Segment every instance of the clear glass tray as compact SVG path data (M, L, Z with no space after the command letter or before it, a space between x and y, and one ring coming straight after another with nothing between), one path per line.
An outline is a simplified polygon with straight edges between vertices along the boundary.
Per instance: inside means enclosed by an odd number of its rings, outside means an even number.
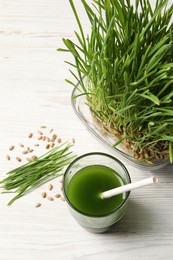
M161 168L168 164L170 162L167 160L158 160L154 162L151 164L149 164L145 161L136 159L131 154L130 156L129 151L124 150L124 148L119 145L115 146L117 147L113 147L116 141L112 134L110 133L100 125L99 126L99 121L93 115L88 105L86 100L85 95L80 95L79 89L75 88L74 88L72 92L71 98L72 106L74 110L78 117L91 133L102 143L106 145L111 149L112 155L116 155L127 162L134 166L143 170L156 170ZM73 98L77 96L79 97L75 98Z

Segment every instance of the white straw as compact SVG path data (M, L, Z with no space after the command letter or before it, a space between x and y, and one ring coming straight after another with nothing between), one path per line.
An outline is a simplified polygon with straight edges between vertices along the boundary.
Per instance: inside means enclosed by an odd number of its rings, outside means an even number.
M130 191L134 189L140 188L151 184L159 182L158 181L158 179L154 176L143 180L121 186L117 188L116 188L103 192L100 194L102 199L108 198L116 195L121 194L125 192Z

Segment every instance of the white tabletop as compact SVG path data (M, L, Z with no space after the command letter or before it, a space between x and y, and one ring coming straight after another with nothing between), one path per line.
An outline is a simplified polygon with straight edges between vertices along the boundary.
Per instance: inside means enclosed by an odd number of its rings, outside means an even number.
M59 138L71 141L74 137L76 141L73 150L79 155L93 151L111 152L91 135L73 112L70 99L72 87L65 82L63 78L69 78L68 65L64 64L64 59L72 59L67 53L58 53L56 49L63 46L61 37L74 38L75 20L68 1L52 0L0 0L0 129L0 179L4 177L6 172L22 164L25 160L18 143L22 143L31 147L39 141L40 146L35 148L33 153L38 155L46 152L43 142L36 140L36 133L42 123L48 127L42 130L48 133L52 128ZM10 207L6 205L12 195L0 194L0 260L16 260L73 259L130 259L134 260L145 259L173 259L173 166L154 172L144 172L125 163L130 173L133 182L155 175L159 178L159 183L153 186L149 186L131 193L128 209L124 217L110 233L100 234L93 234L86 231L79 226L71 216L66 207L66 203L58 199L50 201L41 197L41 192L46 191L50 197L60 192L60 182L56 179L50 182L54 187L52 191L48 190L48 183L22 198L18 200ZM75 0L87 30L87 22L79 0ZM22 158L22 162L18 162L15 158L18 154ZM27 136L31 132L35 134L30 140ZM9 151L10 144L15 146L14 151ZM34 207L37 202L43 204L38 208ZM8 154L12 159L8 161L5 157Z

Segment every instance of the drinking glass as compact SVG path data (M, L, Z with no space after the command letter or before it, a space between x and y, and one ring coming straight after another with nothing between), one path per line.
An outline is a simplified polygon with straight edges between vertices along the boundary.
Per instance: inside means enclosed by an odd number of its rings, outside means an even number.
M63 180L63 189L64 197L67 203L67 205L72 215L77 222L84 228L92 232L97 233L101 233L107 231L113 227L123 216L127 208L128 200L130 192L123 193L124 198L121 204L111 212L107 214L99 216L94 216L86 214L82 212L73 205L70 201L68 197L68 193L67 191L72 179L74 175L78 173L78 171L88 166L100 165L108 167L113 169L117 173L118 173L122 180L124 185L131 183L130 176L125 166L116 158L108 154L97 152L85 154L75 159L68 167L65 172Z

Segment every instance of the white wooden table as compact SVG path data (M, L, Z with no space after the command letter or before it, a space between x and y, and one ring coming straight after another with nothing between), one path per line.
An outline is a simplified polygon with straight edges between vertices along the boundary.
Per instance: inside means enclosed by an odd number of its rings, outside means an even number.
M85 129L72 110L70 99L72 88L64 82L64 78L69 77L68 66L64 65L64 60L70 58L66 53L58 53L56 49L63 46L61 37L74 38L73 30L77 27L68 1L52 0L0 0L0 178L2 179L7 171L24 163L24 157L21 153L18 143L22 142L26 145L31 146L37 141L34 136L31 140L27 136L29 132L35 133L41 124L47 125L46 131L53 129L64 140L76 139L76 143L73 149L78 155L93 151L111 152L106 147L102 145ZM159 183L154 186L150 186L132 192L127 213L117 227L109 233L103 234L92 234L82 229L73 219L67 209L65 203L58 199L51 201L41 198L41 192L46 190L53 197L60 189L60 184L58 180L51 181L54 186L53 191L48 191L48 183L35 191L17 201L10 207L5 206L12 195L0 195L0 260L16 260L72 259L130 259L134 260L145 259L173 259L173 167L171 166L156 172L144 172L126 164L133 181L140 180L155 174L159 179ZM87 23L79 0L75 0L87 29ZM39 147L35 148L34 153L40 154L46 151L42 141ZM15 160L15 155L20 155L22 159L21 164ZM15 145L15 149L11 153L8 149L10 145ZM42 202L41 207L35 208L36 202ZM5 157L6 153L12 157L8 162Z

